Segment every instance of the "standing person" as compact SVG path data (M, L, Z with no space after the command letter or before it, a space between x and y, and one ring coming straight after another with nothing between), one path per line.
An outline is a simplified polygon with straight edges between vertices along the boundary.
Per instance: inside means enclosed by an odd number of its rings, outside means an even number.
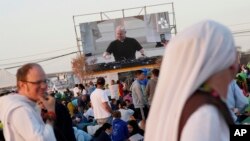
M93 110L95 119L96 119L98 124L102 125L102 124L106 123L106 122L111 124L112 123L112 119L111 115L112 111L110 105L109 106L109 101L108 97L105 93L103 89L105 84L105 79L103 77L99 77L97 80L97 87L92 93L90 97Z
M4 128L4 135L6 141L38 141L56 141L53 129L53 124L56 116L55 111L55 99L49 95L46 99L44 97L47 90L46 76L44 71L40 65L34 63L30 63L25 65L18 69L16 74L17 82L18 94L11 94L4 96L0 97L0 120L2 121ZM47 119L44 124L40 112L36 107L37 102L42 103L45 108L48 112L47 115Z
M87 90L85 88L83 84L79 84L78 87L80 95L86 95L87 94Z
M141 120L146 118L147 116L147 110L146 106L147 104L144 96L143 91L142 89L139 81L144 79L145 77L145 76L142 70L137 70L135 73L136 78L134 82L132 83L131 88L130 88L132 92L132 96L133 102L135 109L135 115L134 113L135 118Z
M89 83L89 89L88 87L87 92L90 96L92 93L96 88L93 82L91 80Z
M126 31L124 27L122 26L117 26L115 33L116 39L117 40L112 41L108 47L106 51L105 53L104 51L103 57L107 59L110 59L110 55L113 54L115 61L120 61L127 60L136 59L136 51L140 51L141 55L144 56L144 51L142 47L136 39L132 38L126 37Z
M118 84L116 84L114 80L111 80L111 85L109 87L110 91L111 99L119 100L119 93L118 95L119 91L119 88Z
M150 141L162 140L167 141L229 141L229 125L233 123L230 113L225 103L229 83L233 80L235 72L236 72L238 67L236 59L236 50L232 33L225 26L213 21L207 20L194 25L180 33L173 39L169 43L164 56L160 72L161 72L147 122L145 140Z
M74 97L77 97L80 93L80 91L78 87L79 87L79 84L75 84L75 88L74 86L73 91Z
M151 103L154 95L157 82L158 81L159 71L158 69L153 69L152 72L151 78L148 82L146 88L146 94L148 101L149 106L151 106Z
M120 99L122 99L124 95L123 88L123 86L120 80L117 80L118 90Z

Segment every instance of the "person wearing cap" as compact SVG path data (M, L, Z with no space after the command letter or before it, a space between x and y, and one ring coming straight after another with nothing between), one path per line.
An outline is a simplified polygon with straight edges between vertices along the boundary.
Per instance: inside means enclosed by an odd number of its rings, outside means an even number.
M117 26L115 36L116 36L116 40L112 41L106 50L107 51L103 53L103 57L106 59L110 59L110 55L113 54L115 61L120 61L127 60L136 59L136 51L140 51L141 55L145 57L143 48L136 39L132 38L126 37L126 28L125 30L124 26Z
M112 120L111 115L112 111L110 105L109 106L109 101L108 97L103 88L104 88L105 84L105 79L102 77L98 77L97 80L96 85L97 83L97 88L93 91L90 97L93 110L94 114L94 117L99 125L101 125L105 123L109 123L112 124Z
M56 141L55 135L53 129L55 119L56 121L55 106L55 99L51 96L45 96L47 89L47 85L46 76L44 71L40 65L35 63L26 64L17 70L16 79L17 77L17 83L18 93L12 94L7 95L0 98L0 119L3 123L3 127L4 136L6 141ZM46 116L47 116L45 123L42 119L37 103L42 104L44 108L48 111Z

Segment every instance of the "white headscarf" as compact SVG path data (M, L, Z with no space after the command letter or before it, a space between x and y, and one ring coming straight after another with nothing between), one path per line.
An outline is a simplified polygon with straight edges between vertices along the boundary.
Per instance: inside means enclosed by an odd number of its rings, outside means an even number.
M174 38L170 42L166 50L161 67L158 83L150 111L146 126L146 130L145 141L177 141L178 129L180 116L184 105L188 97L192 95L198 87L214 74L227 68L235 62L236 56L236 51L233 38L231 32L224 26L213 21L207 20L194 25L180 33Z

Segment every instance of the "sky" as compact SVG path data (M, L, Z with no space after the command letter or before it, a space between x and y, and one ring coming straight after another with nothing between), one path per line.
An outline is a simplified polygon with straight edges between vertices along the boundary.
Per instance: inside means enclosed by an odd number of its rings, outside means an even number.
M236 45L241 47L243 51L250 49L250 0L170 0L89 0L45 0L41 1L27 0L0 0L0 69L11 66L15 66L17 62L22 62L35 61L38 59L45 59L54 56L58 56L77 51L73 21L73 15L85 14L106 11L129 8L172 2L174 3L177 28L178 32L191 25L205 19L211 19L219 22L229 27L232 32L235 33L243 31L243 33L238 34L234 34ZM67 71L71 71L71 60L75 57L75 53L71 55L40 63L44 69L46 73L60 72ZM8 69L12 74L16 74L16 69Z

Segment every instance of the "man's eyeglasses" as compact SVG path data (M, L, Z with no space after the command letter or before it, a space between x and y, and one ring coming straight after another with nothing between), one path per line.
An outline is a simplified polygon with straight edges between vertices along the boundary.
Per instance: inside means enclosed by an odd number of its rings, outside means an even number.
M49 80L45 79L46 80L40 80L33 82L34 81L21 80L24 82L30 83L35 85L39 85L44 84L45 85L49 83Z

